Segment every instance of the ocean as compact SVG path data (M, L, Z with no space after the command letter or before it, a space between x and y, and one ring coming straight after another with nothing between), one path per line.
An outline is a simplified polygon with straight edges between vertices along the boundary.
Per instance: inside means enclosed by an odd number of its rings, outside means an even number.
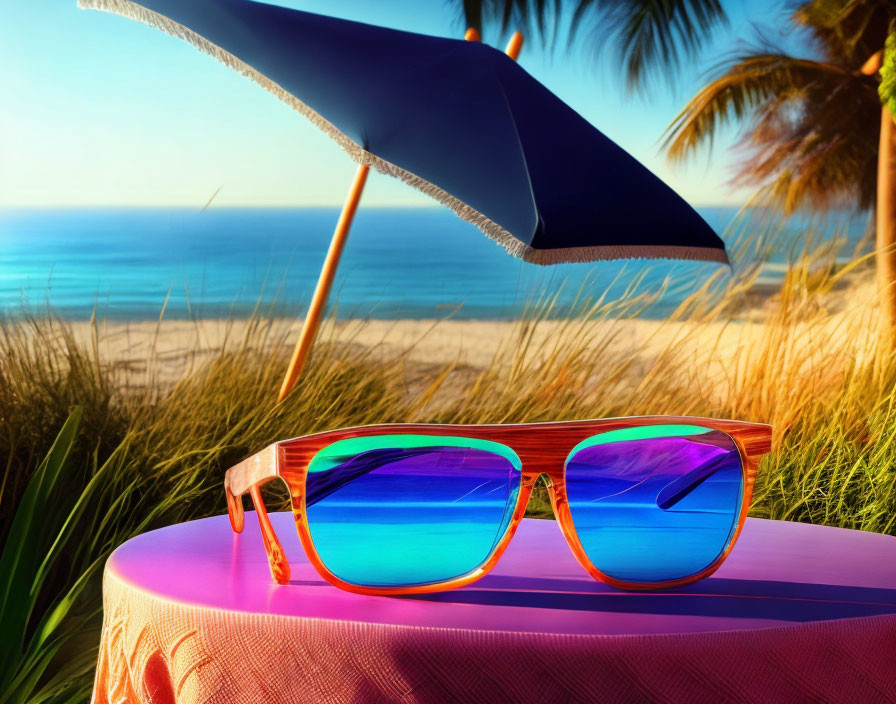
M250 315L257 308L276 315L301 315L310 299L339 211L333 207L316 209L105 210L0 211L0 312L9 317L50 311L67 319L87 319L93 314L109 320L151 320L160 317L184 319ZM557 294L557 313L567 310L578 295L617 297L640 275L641 290L656 291L668 280L665 294L643 313L648 317L663 317L721 265L658 261L603 262L542 267L521 262L446 209L360 209L344 253L331 298L339 318L413 318L508 319L517 316L530 301ZM784 229L783 243L764 267L762 282L773 285L782 275L788 249L804 235L805 221L794 221ZM705 208L700 212L720 234L737 212L732 208ZM845 237L857 242L863 235L867 219L849 221Z

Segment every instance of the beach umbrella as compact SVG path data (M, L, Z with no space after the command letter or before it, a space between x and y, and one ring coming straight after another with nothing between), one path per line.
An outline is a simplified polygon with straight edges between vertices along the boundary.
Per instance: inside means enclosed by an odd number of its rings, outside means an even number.
M506 54L476 41L461 41L406 32L245 0L79 0L80 7L104 10L131 17L183 39L260 84L329 134L359 166L335 233L279 398L291 391L310 349L370 167L398 178L443 203L517 257L537 265L635 257L684 259L728 263L724 244L702 218L667 185L538 82L514 61L522 43L517 33Z

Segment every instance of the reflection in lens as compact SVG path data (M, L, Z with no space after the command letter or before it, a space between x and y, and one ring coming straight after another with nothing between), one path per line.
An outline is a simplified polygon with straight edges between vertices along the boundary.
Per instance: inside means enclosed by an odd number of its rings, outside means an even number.
M521 483L520 460L511 449L498 443L460 437L397 434L354 438L337 442L321 450L311 461L306 482L307 517L314 547L323 564L341 580L360 586L410 586L443 582L469 573L486 562L507 530Z
M566 490L574 526L587 556L597 569L616 580L632 582L658 582L694 576L712 564L726 548L737 525L743 489L743 475L740 455L734 442L726 433L695 425L654 425L610 431L588 438L573 450L566 464Z

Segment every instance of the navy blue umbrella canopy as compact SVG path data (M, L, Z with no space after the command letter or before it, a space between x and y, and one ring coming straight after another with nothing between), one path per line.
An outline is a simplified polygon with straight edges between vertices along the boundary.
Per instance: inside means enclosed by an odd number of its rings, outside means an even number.
M251 78L311 120L338 142L354 160L396 177L442 202L519 258L539 264L632 257L665 258L728 262L723 243L705 221L674 191L501 52L483 44L410 33L244 0L80 0L81 7L105 10L131 17L181 38Z

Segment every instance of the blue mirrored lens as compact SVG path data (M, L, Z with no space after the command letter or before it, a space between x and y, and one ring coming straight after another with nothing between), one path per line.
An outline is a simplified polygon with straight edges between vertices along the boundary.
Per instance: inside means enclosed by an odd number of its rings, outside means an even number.
M311 461L306 482L307 517L314 547L323 563L334 575L351 584L376 587L411 586L442 582L467 574L486 562L507 530L516 503L521 481L519 457L503 444L460 437L412 435L383 435L342 440L322 449Z
M573 522L586 554L597 569L615 579L631 582L658 582L694 576L712 564L724 552L736 528L743 492L742 460L733 440L723 432L692 425L654 425L610 431L585 440L571 452L566 464L566 489Z

